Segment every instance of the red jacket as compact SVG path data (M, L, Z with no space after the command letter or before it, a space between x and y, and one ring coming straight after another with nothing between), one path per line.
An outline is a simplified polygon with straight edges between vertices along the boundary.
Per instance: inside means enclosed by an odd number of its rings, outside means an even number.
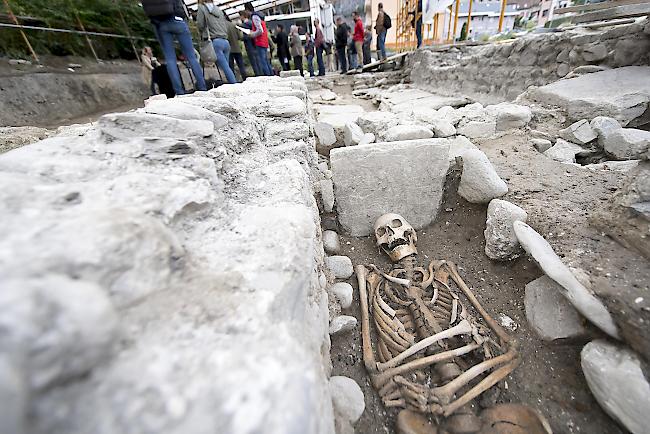
M357 19L355 23L353 36L353 40L356 41L363 42L364 38L364 27L361 19Z
M269 47L268 34L266 24L264 20L261 20L262 33L253 39L254 45L260 47L267 48ZM257 31L254 20L251 20L252 26L252 30L253 32Z

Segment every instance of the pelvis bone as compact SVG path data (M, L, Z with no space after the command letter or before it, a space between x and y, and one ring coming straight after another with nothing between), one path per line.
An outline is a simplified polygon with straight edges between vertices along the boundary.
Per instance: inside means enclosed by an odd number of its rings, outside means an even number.
M364 363L374 386L386 407L396 407L412 412L427 414L438 422L450 416L511 373L519 363L516 343L485 310L460 276L455 265L446 261L432 261L426 268L417 265L417 235L414 228L399 214L385 214L376 221L374 227L377 245L393 260L393 268L384 272L373 265L356 267L361 305L363 354Z

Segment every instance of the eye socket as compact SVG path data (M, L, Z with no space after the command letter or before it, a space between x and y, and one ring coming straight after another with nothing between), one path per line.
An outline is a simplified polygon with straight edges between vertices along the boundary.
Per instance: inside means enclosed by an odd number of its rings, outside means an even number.
M402 226L402 222L398 219L395 219L391 221L390 226L394 228L397 228Z
M376 235L379 237L381 237L385 235L386 231L387 230L383 227L379 227L376 231Z

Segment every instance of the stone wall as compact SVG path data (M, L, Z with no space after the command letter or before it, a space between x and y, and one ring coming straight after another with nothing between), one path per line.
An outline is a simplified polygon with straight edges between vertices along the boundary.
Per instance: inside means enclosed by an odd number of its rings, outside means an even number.
M410 60L412 82L420 87L446 95L467 95L483 103L494 103L506 100L513 100L530 86L541 86L563 78L610 68L633 65L650 65L650 23L644 18L632 23L595 29L577 28L554 33L532 34L509 41L473 46L448 47L442 50L425 49L417 50Z
M134 112L104 115L95 126L83 126L0 155L0 310L0 400L11 404L0 410L0 427L10 433L287 433L332 433L334 426L328 379L330 374L327 281L317 206L312 189L316 158L306 87L302 79L279 79L267 77L167 101L154 101ZM307 126L290 138L279 139L283 130L294 132L298 124Z

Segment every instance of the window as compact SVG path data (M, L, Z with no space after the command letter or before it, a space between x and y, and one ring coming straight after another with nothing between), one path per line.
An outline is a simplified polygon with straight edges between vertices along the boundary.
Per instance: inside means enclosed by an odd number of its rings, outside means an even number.
M543 12L542 10L542 17L546 17L548 14L548 10L544 10Z

